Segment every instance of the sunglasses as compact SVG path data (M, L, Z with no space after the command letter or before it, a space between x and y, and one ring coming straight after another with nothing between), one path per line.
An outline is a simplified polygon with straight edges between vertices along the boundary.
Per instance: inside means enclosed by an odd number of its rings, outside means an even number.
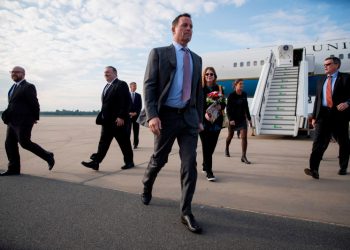
M214 76L214 73L206 73L205 76Z

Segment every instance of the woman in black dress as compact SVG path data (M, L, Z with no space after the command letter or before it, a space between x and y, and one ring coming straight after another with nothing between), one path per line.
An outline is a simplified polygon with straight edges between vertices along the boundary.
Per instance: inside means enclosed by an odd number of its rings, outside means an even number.
M228 136L226 140L226 144L225 155L230 158L229 150L229 146L235 131L240 131L241 142L242 150L242 154L241 161L247 164L252 163L246 158L247 144L247 119L249 122L250 126L252 126L250 113L249 110L247 98L247 94L243 90L244 84L242 79L237 79L234 84L235 90L228 97L226 110L229 123L228 128Z
M216 147L219 135L222 128L223 120L223 111L225 108L225 101L223 95L222 87L216 84L217 76L214 67L207 67L203 72L203 77L202 82L204 94L204 112L205 116L203 120L204 130L200 132L200 136L202 144L203 160L203 171L206 172L207 180L211 181L215 181L215 177L212 170L212 156ZM208 108L211 104L213 98L208 97L208 93L210 96L215 94L217 103L216 108L218 112L218 116L215 120L211 117L210 113L206 112ZM218 98L217 93L219 96Z

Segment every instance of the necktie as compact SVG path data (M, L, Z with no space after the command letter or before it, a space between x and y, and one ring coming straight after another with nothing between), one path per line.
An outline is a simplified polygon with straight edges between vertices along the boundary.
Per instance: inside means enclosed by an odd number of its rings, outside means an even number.
M135 93L133 91L132 93L132 102L134 102L135 97Z
M9 98L11 98L14 92L17 87L17 84L16 83L14 84L13 85L10 89L8 97L9 95Z
M107 83L107 84L104 89L103 94L103 96L105 96L111 84Z
M332 108L333 104L332 97L332 77L333 76L329 75L327 80L326 93L326 98L327 106L330 108Z
M190 99L191 91L191 77L190 58L190 54L188 49L186 48L182 48L183 52L184 50L183 67L183 77L182 96L182 101L187 101Z

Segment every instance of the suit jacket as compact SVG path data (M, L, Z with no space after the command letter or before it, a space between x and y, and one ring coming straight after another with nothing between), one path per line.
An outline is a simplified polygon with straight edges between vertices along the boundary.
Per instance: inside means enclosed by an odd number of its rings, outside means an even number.
M148 127L148 121L153 118L159 116L159 111L166 101L169 93L170 87L173 81L175 75L177 62L176 61L176 53L174 45L157 48L152 49L149 56L144 79L144 96L145 108L141 113L139 119L140 124ZM184 113L184 117L187 124L198 129L199 122L203 123L203 94L201 82L202 59L196 54L190 51L193 63L191 95L188 107Z
M334 87L332 95L333 107L336 113L338 118L340 118L349 119L350 115L350 108L344 111L340 111L336 110L336 106L341 103L345 102L350 101L350 78L349 74L338 72L338 74ZM326 80L327 76L325 75L318 83L317 85L316 96L314 104L313 115L312 113L313 118L317 120L319 117L320 112L322 105L323 91L323 87L324 83Z
M134 92L135 94L134 100L135 101L131 102L130 112L135 112L138 114L132 119L137 119L141 111L142 107L142 102L141 95L138 93ZM130 95L131 97L131 92Z
M127 83L118 79L115 79L110 86L104 96L102 92L102 107L96 119L96 124L103 125L114 124L117 118L117 117L122 118L126 123L129 119L129 111L131 103L131 100Z
M5 124L10 123L17 126L20 125L32 125L35 121L39 120L40 106L37 97L36 89L34 85L30 83L25 80L23 80L17 87L13 92L11 98L9 95L9 101L7 109L2 113L2 118Z

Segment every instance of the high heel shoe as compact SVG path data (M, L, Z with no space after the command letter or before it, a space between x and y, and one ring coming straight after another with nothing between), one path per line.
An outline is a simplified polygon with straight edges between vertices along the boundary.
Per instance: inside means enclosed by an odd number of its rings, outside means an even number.
M246 156L242 156L241 158L241 162L244 162L246 164L251 164L250 160L249 162Z
M225 150L225 155L226 157L230 157L230 155L228 147L226 147Z

